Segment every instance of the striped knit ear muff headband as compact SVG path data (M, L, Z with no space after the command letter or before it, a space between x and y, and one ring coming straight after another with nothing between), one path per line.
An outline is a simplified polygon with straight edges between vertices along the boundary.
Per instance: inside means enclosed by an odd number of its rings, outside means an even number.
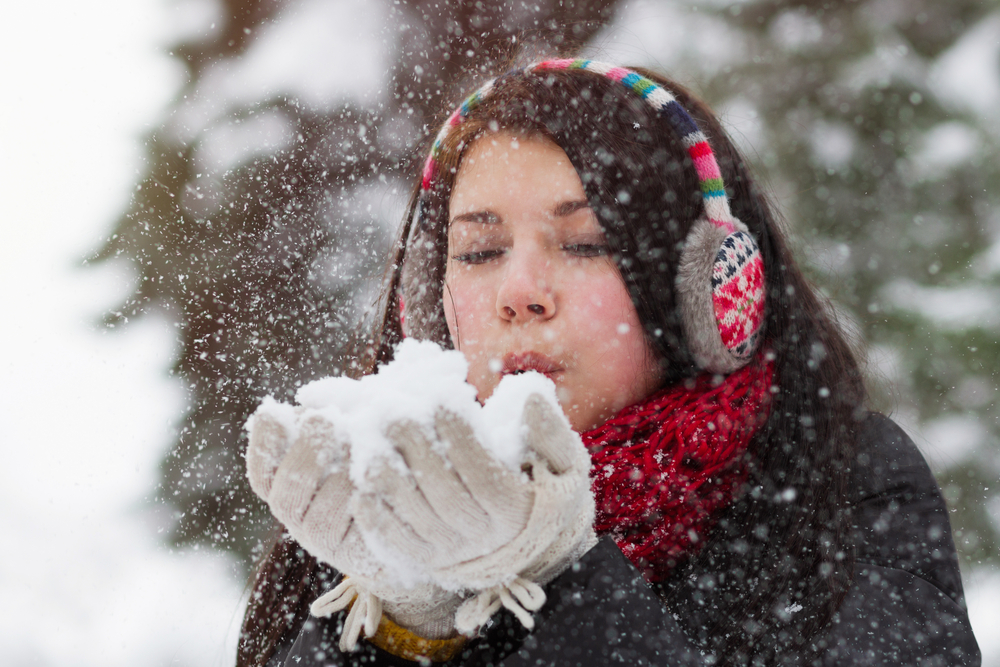
M728 373L744 365L752 356L757 345L764 316L764 267L758 247L745 225L732 215L719 166L707 139L690 116L669 91L653 81L631 70L590 60L557 59L539 62L520 71L527 75L556 70L581 70L615 81L645 100L662 118L666 119L685 147L695 167L704 203L703 214L692 226L685 240L677 275L676 287L686 341L696 363L703 371ZM439 315L441 298L417 277L418 267L425 269L434 258L436 244L425 227L427 196L438 170L438 160L444 140L491 92L498 79L488 82L466 99L450 116L438 133L424 166L419 200L408 236L401 285L401 297L405 303L404 334L424 338L447 340L447 329Z

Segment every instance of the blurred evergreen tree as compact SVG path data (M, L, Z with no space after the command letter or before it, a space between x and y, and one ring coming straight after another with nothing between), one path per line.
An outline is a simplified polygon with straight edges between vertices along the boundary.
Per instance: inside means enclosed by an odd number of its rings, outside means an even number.
M997 411L997 373L1000 368L1000 214L1000 152L999 111L985 117L953 98L939 61L981 25L993 25L993 44L1000 38L1000 3L995 0L750 0L699 7L739 36L740 47L724 67L707 70L695 60L681 58L711 103L754 117L761 133L752 140L757 167L802 244L816 283L827 291L845 323L860 332L874 354L875 403L885 411L898 405L902 422L925 433L925 445L951 508L956 539L965 567L1000 563L1000 422ZM986 91L1000 88L1000 49L970 52L962 67L990 73L993 79L978 82Z
M245 440L243 425L264 394L290 401L300 383L344 371L345 354L356 342L357 328L381 276L390 238L398 225L418 148L442 119L432 117L444 102L455 103L473 75L508 60L527 38L539 50L571 49L586 42L610 15L613 3L606 0L542 0L536 3L423 0L333 3L352 21L371 11L387 16L380 42L392 69L382 77L389 89L364 95L338 95L319 104L281 89L260 99L248 99L246 69L267 30L304 13L328 11L307 0L223 0L215 29L172 50L186 65L190 78L162 124L147 137L147 164L131 202L96 259L125 258L136 266L138 282L130 297L106 319L111 326L154 310L165 312L177 325L181 345L172 370L188 387L189 406L163 462L157 500L173 509L170 539L174 545L205 545L234 552L248 568L271 523L268 512L247 487L242 456ZM352 57L348 62L296 62L298 69L347 73L362 65ZM348 27L329 25L330 39L353 38ZM382 212L386 200L400 204Z

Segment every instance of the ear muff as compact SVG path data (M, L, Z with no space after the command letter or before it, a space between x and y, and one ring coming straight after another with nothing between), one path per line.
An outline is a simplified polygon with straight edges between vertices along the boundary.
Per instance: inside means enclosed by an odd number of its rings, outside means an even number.
M676 282L685 338L696 364L705 371L727 375L747 363L756 349L764 317L764 266L759 248L743 223L734 219L734 232L720 227L701 217L691 228L683 248Z
M646 101L668 122L684 144L697 172L704 203L704 213L692 226L685 240L677 275L676 288L685 338L695 363L704 371L727 374L749 362L759 343L765 311L765 275L761 253L748 228L731 214L720 170L711 147L693 119L668 90L633 71L595 61L560 59L540 62L507 75L540 73L549 70L582 70L616 81ZM443 140L488 96L497 80L491 80L471 95L454 111L439 132L424 166L421 193L411 222L401 277L401 298L406 304L404 335L444 341L449 337L441 309L443 274L436 280L429 273L444 272L440 267L439 230L429 229L425 210Z

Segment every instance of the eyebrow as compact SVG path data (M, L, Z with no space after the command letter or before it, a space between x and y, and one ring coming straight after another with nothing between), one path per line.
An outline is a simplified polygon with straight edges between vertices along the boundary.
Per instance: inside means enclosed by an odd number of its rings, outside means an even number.
M499 216L491 210L482 210L469 212L457 215L451 219L450 224L458 222L470 222L486 224L497 224L501 221Z
M553 209L553 214L557 217L563 217L568 216L581 209L590 208L590 203L586 200L580 200L576 201L570 201L562 202Z
M450 224L458 222L469 222L485 224L497 224L501 222L500 217L492 211L488 210L474 211L460 214L451 219ZM554 217L566 217L582 209L590 208L589 202L585 200L579 200L577 201L567 201L559 203L553 210Z

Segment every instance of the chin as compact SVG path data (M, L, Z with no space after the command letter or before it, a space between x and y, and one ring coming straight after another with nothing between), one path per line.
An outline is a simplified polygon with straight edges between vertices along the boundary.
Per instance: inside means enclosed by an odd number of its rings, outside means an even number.
M566 410L566 414L572 429L578 433L582 433L592 429L600 425L605 419L598 415L590 414L582 414Z

